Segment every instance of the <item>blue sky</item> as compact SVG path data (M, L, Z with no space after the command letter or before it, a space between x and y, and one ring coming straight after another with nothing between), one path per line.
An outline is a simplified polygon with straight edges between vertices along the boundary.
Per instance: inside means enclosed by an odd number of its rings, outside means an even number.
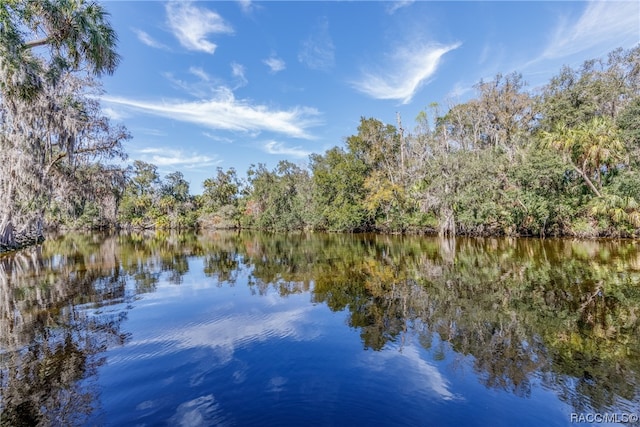
M374 117L386 123L396 124L396 113L400 113L405 129L412 130L416 115L434 101L445 107L474 96L473 85L501 73L520 72L532 89L545 83L565 65L578 66L585 60L602 57L617 47L631 48L640 42L640 1L549 2L535 1L464 2L460 1L346 1L240 1L225 2L185 1L108 1L103 3L119 36L119 51L124 59L114 75L103 79L105 93L102 99L104 112L115 121L124 123L134 136L126 145L131 161L139 159L156 164L162 176L179 169L191 183L191 191L199 194L203 180L214 175L217 167L235 167L243 177L250 164L264 163L270 169L283 159L305 166L310 155L344 143L345 137L356 133L360 117Z

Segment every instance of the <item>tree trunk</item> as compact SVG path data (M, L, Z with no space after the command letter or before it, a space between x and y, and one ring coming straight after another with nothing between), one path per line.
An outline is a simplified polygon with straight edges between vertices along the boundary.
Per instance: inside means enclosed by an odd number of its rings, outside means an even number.
M442 218L440 219L439 236L444 237L454 237L456 234L456 229L453 209L448 206L441 208L440 217Z
M4 214L0 223L0 252L17 248L16 241L16 234L13 219L13 202L16 196L14 180L15 176L13 169L12 161L9 161L9 168L4 170L7 172L0 177L3 180L8 183L8 187L0 199L0 216L4 210ZM9 147L8 152L12 152ZM7 149L5 146L3 149Z
M585 182L589 187L596 195L597 197L601 197L601 193L600 192L593 183L588 176L583 170L579 168L572 162L571 161L571 166L578 172Z
M440 254L443 260L448 263L452 265L455 260L456 254L456 241L455 237L443 237L439 239L439 244Z
M30 217L23 226L19 229L15 235L16 248L20 248L40 243L44 241L43 212L41 211Z
M3 218L0 224L0 251L12 249L16 247L15 235L15 231L13 225L10 213L6 213Z

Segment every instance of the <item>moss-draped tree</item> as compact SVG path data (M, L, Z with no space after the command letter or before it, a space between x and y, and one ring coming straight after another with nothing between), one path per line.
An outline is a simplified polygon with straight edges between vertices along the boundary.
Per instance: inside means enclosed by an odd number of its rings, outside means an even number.
M130 136L124 128L113 127L102 115L95 96L99 90L92 77L113 73L120 59L115 49L117 37L108 20L108 12L99 4L82 0L48 0L32 1L5 0L0 5L0 160L4 166L0 171L0 248L10 248L40 240L43 235L44 213L54 197L64 199L67 195L54 192L74 180L76 170L89 164L124 155L120 143Z

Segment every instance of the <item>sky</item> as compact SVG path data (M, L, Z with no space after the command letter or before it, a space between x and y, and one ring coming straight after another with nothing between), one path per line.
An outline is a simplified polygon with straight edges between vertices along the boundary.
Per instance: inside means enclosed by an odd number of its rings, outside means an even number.
M444 108L475 96L474 87L481 79L490 80L500 73L520 72L531 91L542 86L565 65L577 67L588 59L602 58L616 47L631 48L640 43L640 2L634 1L370 1L110 1L102 2L119 37L118 50L123 60L113 76L104 77L103 112L115 122L124 124L134 137L124 145L131 163L137 159L157 165L161 177L178 170L184 174L194 195L202 191L202 181L216 175L216 168L235 168L242 177L250 166L262 163L272 170L281 159L306 167L311 153L322 153L335 146L342 146L347 137L355 134L361 117L372 117L395 126L399 115L407 132L414 128L417 115L435 101Z

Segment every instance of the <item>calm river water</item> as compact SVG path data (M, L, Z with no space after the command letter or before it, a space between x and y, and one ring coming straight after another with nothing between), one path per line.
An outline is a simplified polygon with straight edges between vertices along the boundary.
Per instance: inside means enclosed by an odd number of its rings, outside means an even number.
M0 257L0 426L156 426L330 426L566 426L578 423L639 425L640 405L640 245L634 242L515 239L454 239L365 235L223 233L173 234L67 235L47 240L42 246Z

